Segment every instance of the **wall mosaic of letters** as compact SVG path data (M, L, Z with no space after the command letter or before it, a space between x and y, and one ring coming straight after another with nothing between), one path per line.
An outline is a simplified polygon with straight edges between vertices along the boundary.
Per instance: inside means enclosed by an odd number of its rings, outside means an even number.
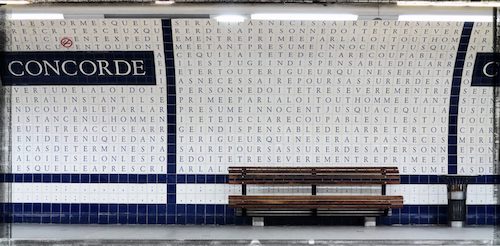
M240 224L249 222L244 218L236 217L233 210L227 207L227 195L241 193L240 187L227 185L227 166L398 166L402 176L402 184L388 187L388 194L403 194L405 206L379 221L385 224L446 224L446 185L439 175L448 174L481 175L473 180L468 192L468 224L492 224L499 218L500 208L492 190L500 183L497 169L493 166L492 87L473 66L486 63L492 51L491 23L367 21L346 22L298 21L247 21L236 24L221 23L208 19L90 19L80 20L14 21L8 23L8 49L1 64L2 79L12 86L3 88L3 92L12 92L12 167L1 166L0 182L12 182L12 201L1 201L5 221L40 223L161 224ZM251 187L250 193L302 193L308 189L275 187ZM322 187L318 193L373 193L377 190L352 187Z

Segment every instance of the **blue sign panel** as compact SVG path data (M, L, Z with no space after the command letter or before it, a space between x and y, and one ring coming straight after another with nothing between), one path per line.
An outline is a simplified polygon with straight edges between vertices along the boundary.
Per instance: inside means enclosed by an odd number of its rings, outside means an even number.
M28 86L45 85L156 85L154 57L153 51L72 51L56 52L52 51L50 52L6 52L1 54L0 69L0 74L4 85Z
M477 53L476 59L475 61L471 86L500 86L500 53Z

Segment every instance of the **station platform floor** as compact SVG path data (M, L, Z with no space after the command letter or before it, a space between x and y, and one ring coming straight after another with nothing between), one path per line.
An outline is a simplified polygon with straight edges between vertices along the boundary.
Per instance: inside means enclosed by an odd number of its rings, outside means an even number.
M0 239L0 245L173 245L250 245L254 246L263 245L500 245L500 229L490 226L476 227L454 228L443 226L381 226L373 227L349 226L269 226L263 227L241 226L180 226L152 225L57 225L35 224L12 224L11 229L12 239Z

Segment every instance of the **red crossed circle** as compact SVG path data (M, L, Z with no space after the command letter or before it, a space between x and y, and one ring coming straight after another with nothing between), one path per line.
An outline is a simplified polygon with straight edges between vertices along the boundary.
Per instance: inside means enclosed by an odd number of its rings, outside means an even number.
M68 48L72 47L73 43L73 40L71 38L67 37L63 37L60 42L60 43L63 47Z

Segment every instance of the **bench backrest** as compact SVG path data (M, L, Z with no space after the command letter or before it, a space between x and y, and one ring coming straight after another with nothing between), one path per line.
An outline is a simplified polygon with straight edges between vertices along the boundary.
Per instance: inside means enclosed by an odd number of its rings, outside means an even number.
M330 184L349 185L371 185L400 184L400 179L399 172L397 167L229 167L229 184L262 184L313 185L326 185Z

